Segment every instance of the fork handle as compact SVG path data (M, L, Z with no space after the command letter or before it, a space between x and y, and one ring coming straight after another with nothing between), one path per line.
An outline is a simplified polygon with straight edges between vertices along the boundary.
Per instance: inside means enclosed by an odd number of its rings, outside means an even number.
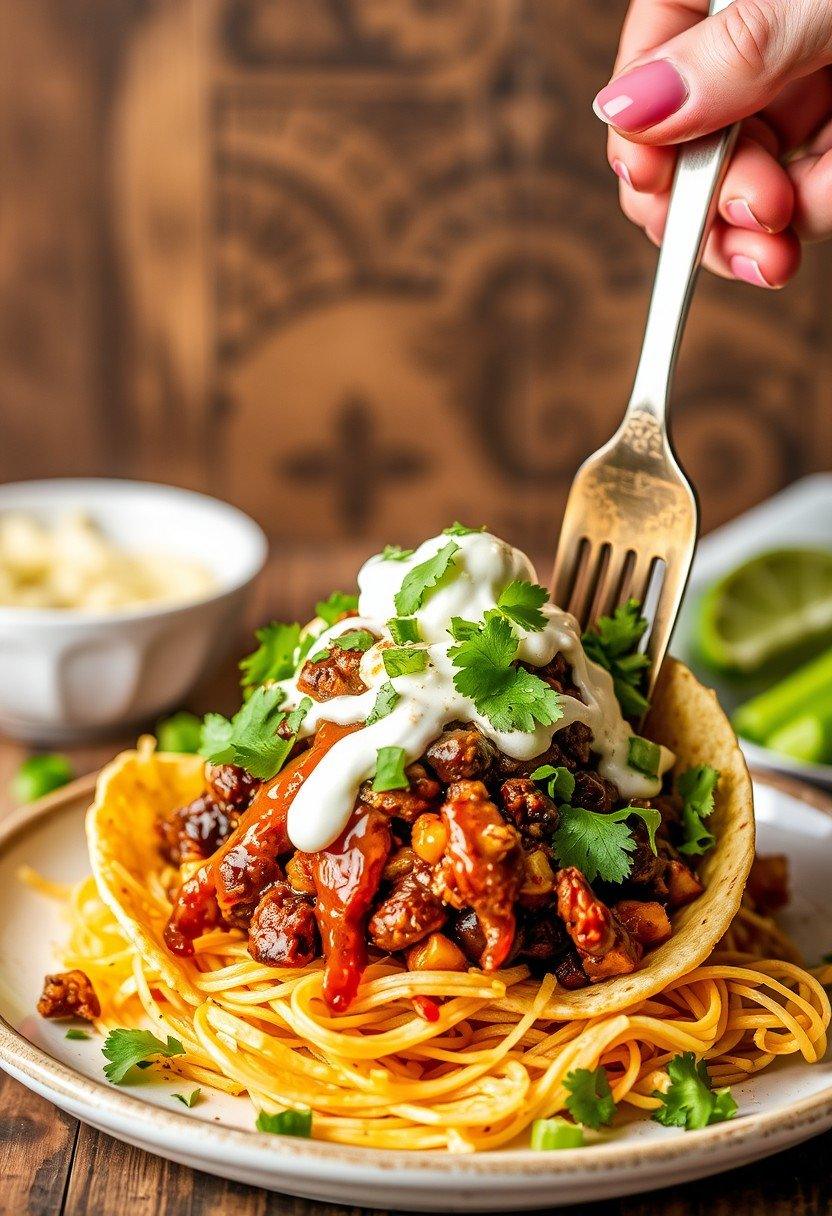
M684 144L680 149L648 313L642 349L624 426L634 413L649 413L664 425L673 373L698 269L715 209L717 197L738 132L739 123L731 127ZM709 12L714 14L728 7L732 0L711 0Z

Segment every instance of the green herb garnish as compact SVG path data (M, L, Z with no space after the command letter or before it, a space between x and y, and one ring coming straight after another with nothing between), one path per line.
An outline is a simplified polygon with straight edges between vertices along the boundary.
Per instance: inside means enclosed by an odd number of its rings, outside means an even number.
M486 532L486 525L475 527L469 527L456 520L453 524L443 530L443 535L456 536L463 536Z
M382 650L382 660L386 672L390 677L394 677L419 673L427 669L428 661L428 655L426 649L410 646L390 647Z
M687 770L678 777L677 790L683 801L682 824L685 840L679 847L679 851L687 855L702 855L716 844L716 839L703 822L712 813L714 806L714 793L720 775L717 770L707 765L699 765Z
M386 746L378 749L377 756L376 770L372 787L375 792L381 792L409 787L409 781L405 772L406 754L403 748L395 746Z
M91 1036L89 1033L81 1029L75 1028L71 1028L66 1031L65 1036L66 1040L81 1041L85 1041L90 1040Z
M234 764L246 769L253 776L266 780L276 775L284 765L291 751L301 724L312 703L309 698L304 698L295 710L287 714L280 709L284 696L283 690L274 685L259 686L230 721L219 714L212 713L205 716L199 753L213 764ZM276 732L283 726L285 738Z
M393 685L388 681L379 688L373 708L366 720L366 725L369 726L384 718L394 709L400 698Z
M346 614L356 612L358 605L358 595L335 591L324 601L317 602L315 606L316 616L320 618L330 627Z
M364 653L374 645L377 639L372 633L365 629L349 630L335 637L329 639L326 646L311 657L310 661L315 662L327 657L333 649L356 650Z
M156 726L156 737L159 750L163 752L187 754L198 753L203 722L195 715L186 711L180 711L170 717L159 721Z
M562 766L541 765L530 774L532 780L544 785L550 797L556 801L569 803L575 789L575 779L571 771Z
M566 1106L569 1112L577 1122L596 1130L611 1123L614 1117L616 1108L605 1069L600 1066L593 1070L581 1068L568 1072L563 1083L570 1095L566 1100Z
M274 621L255 631L255 636L260 644L256 650L242 659L240 665L242 687L247 690L268 682L285 680L294 674L314 641L311 634L301 641L301 626L297 623L287 624Z
M200 1099L202 1091L200 1087L196 1087L190 1094L185 1094L177 1092L171 1095L189 1108L193 1108Z
M257 1131L306 1138L311 1137L312 1127L312 1112L308 1110L287 1109L274 1114L263 1111L259 1112L256 1122Z
M476 622L467 620L458 616L451 617L451 619L448 631L457 642L462 642L478 635L482 626Z
M497 613L486 613L486 619L476 634L450 648L449 654L457 671L454 677L454 684L458 691L473 702L478 712L486 716L496 730L532 732L537 724L550 725L559 720L563 713L558 694L537 676L523 668L512 666L520 641L508 621Z
M432 557L414 567L406 574L399 591L394 598L397 615L404 617L412 616L422 605L429 590L433 589L450 568L455 554L459 551L459 547L454 541L450 541Z
M728 1088L713 1090L710 1077L704 1060L697 1061L693 1052L685 1052L670 1059L666 1069L671 1083L665 1092L655 1091L652 1096L659 1099L662 1105L653 1112L652 1118L665 1126L682 1127L686 1130L696 1130L733 1118L737 1111L737 1105Z
M396 545L387 544L380 554L381 560L388 561L404 561L414 554L414 549L406 549Z
M73 779L74 774L72 766L68 758L60 753L47 753L31 756L21 764L10 785L12 796L18 803L30 803L63 786Z
M521 580L514 580L501 593L497 602L497 610L512 623L526 630L536 632L545 628L546 618L540 609L548 598L548 592L542 586Z
M614 690L625 718L639 719L649 707L644 692L647 671L650 665L649 657L638 651L638 645L647 628L648 621L641 615L639 602L633 599L615 609L613 617L601 616L594 627L582 636L582 643L587 656L610 672L613 678Z
M662 754L660 746L640 736L630 736L628 750L628 766L651 778L657 777Z
M413 643L421 641L418 623L415 617L394 617L387 622L388 627L395 642L399 644Z
M168 1034L166 1043L149 1031L138 1029L123 1029L119 1028L109 1032L102 1049L104 1055L110 1062L104 1068L105 1075L113 1084L120 1084L132 1067L143 1064L148 1065L154 1057L170 1057L184 1054L185 1050L180 1041Z
M553 846L561 865L577 867L591 884L598 877L607 882L622 883L630 873L632 862L630 855L637 846L626 820L634 815L642 819L647 828L651 850L656 853L655 832L661 821L661 815L657 809L628 806L607 814L570 806L561 806L559 827L553 835Z

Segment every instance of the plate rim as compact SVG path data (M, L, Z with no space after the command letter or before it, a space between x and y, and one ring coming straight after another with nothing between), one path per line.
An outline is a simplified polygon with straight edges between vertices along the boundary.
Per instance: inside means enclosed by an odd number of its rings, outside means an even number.
M407 1150L385 1149L294 1138L229 1127L150 1104L114 1086L89 1078L24 1037L0 1012L0 1068L51 1101L56 1095L67 1101L82 1122L102 1112L120 1128L120 1134L105 1126L107 1133L169 1149L204 1164L250 1166L272 1174L284 1167L322 1179L367 1170L407 1177L408 1185L442 1182L469 1185L474 1177L566 1179L578 1172L588 1174L628 1173L684 1158L712 1155L717 1173L719 1157L771 1139L795 1143L815 1125L832 1125L832 1083L817 1093L778 1110L746 1114L737 1119L700 1130L697 1137L645 1143L602 1143L546 1155L530 1149L499 1149L477 1154L456 1154L443 1150ZM0 853L26 831L93 794L98 772L81 778L30 805L18 808L0 820ZM755 783L780 789L832 819L832 797L782 774L754 772Z

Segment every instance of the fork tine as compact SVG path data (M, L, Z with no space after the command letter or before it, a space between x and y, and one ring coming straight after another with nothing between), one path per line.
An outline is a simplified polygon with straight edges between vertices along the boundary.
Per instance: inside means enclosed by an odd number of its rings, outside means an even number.
M676 560L665 565L663 577L651 623L646 652L651 660L649 679L648 697L652 691L671 638L672 631L687 582L689 562Z
M598 588L602 585L611 547L606 543L599 548L595 549L588 545L580 584L573 588L569 610L575 615L582 630L585 630L592 619L592 610L597 594Z
M610 553L610 558L598 587L589 617L590 622L595 621L602 615L610 616L623 597L625 588L630 580L630 572L635 562L636 556L632 549L613 549Z
M620 602L624 602L629 598L634 598L643 606L648 592L654 567L657 559L646 552L637 552L626 582L621 585Z

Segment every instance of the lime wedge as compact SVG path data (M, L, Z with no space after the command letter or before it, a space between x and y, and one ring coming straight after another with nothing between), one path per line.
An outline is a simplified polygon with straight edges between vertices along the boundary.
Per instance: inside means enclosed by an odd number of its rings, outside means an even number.
M832 635L832 552L797 548L773 550L756 556L719 580L704 596L700 605L697 642L702 660L717 670L753 675L773 661L799 648L822 643Z

